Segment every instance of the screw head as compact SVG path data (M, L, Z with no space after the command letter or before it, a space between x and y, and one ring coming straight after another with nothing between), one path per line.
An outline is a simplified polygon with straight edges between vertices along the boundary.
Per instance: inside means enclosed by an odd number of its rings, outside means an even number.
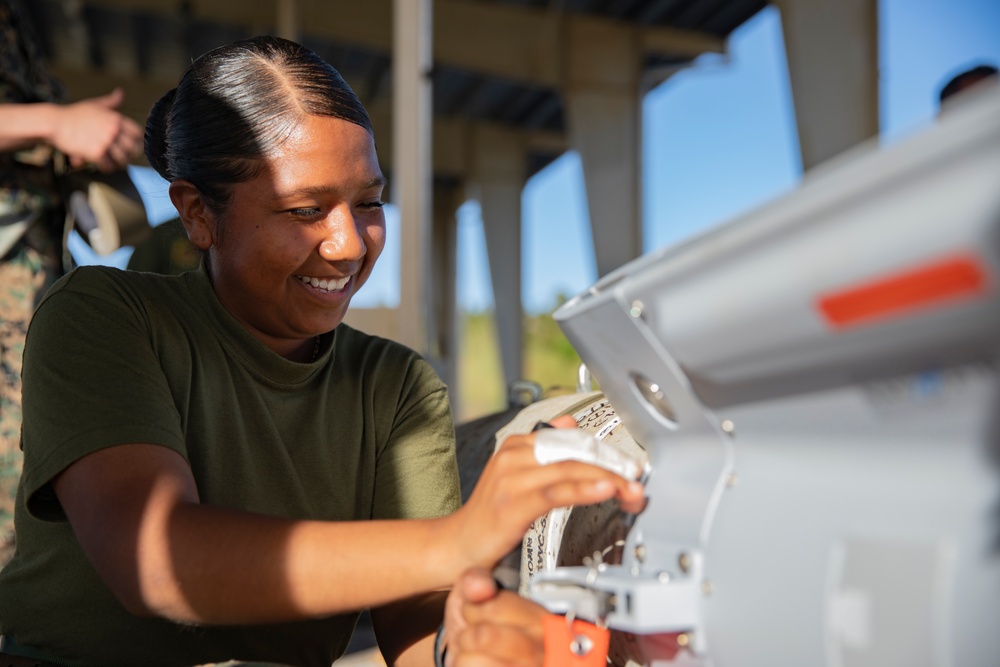
M644 306L643 301L637 300L632 302L629 312L630 316L634 318L640 318L642 315L644 310Z
M735 431L735 425L733 421L729 419L724 419L720 425L722 430L729 435L733 435Z
M570 648L573 654L580 657L586 656L593 649L593 641L586 635L581 634L574 637L571 643Z
M679 647L686 647L690 645L691 641L691 637L689 633L682 633L677 636L676 640Z
M683 551L678 557L678 565L682 572L687 573L691 566L691 558L689 554Z
M641 563L645 561L646 555L646 547L642 544L638 544L634 549L634 555L637 560Z
M712 594L714 587L711 581L706 579L707 580L702 581L701 588L703 595L708 596Z

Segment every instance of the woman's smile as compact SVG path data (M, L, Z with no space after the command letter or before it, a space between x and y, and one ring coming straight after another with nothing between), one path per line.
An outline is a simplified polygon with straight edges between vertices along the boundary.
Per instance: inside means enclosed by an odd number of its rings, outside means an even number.
M310 277L302 275L296 275L295 278L299 280L303 284L322 292L333 293L342 293L344 289L351 277L347 276L342 278L326 278Z

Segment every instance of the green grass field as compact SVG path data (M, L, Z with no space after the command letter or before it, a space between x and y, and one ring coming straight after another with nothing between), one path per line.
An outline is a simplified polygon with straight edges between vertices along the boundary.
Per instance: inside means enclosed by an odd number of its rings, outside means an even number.
M501 376L501 362L492 313L467 313L463 316L461 348L459 363L459 382L460 386L459 411L456 418L459 423L502 410L506 407L507 395ZM575 391L577 374L580 359L549 314L525 316L524 325L525 366L523 379L532 381L541 386L544 396Z

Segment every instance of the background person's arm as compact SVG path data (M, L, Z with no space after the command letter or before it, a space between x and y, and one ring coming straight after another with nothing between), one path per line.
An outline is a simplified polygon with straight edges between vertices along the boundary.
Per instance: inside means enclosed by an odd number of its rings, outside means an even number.
M0 104L0 152L10 152L30 147L41 143L50 145L68 156L72 166L77 167L92 164L103 171L108 172L123 168L138 154L142 146L143 130L137 123L116 111L124 96L120 88L106 95L66 105L46 103L18 104Z

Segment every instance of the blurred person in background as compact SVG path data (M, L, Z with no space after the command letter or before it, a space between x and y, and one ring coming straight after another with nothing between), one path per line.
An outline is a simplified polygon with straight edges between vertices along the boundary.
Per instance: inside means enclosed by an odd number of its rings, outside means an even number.
M942 113L957 101L965 99L966 93L973 92L1000 85L1000 72L997 67L991 64L980 64L964 70L950 78L941 88L938 95L939 107L939 113Z
M19 443L21 420L21 367L24 338L32 312L49 286L66 271L63 241L65 214L56 183L55 164L57 152L66 158L71 167L83 168L90 165L106 173L123 168L140 152L142 133L139 125L116 111L124 96L120 89L105 96L64 105L65 90L45 69L34 27L19 0L0 0L0 369L0 565L12 555L14 540L12 521L13 502L22 458Z

